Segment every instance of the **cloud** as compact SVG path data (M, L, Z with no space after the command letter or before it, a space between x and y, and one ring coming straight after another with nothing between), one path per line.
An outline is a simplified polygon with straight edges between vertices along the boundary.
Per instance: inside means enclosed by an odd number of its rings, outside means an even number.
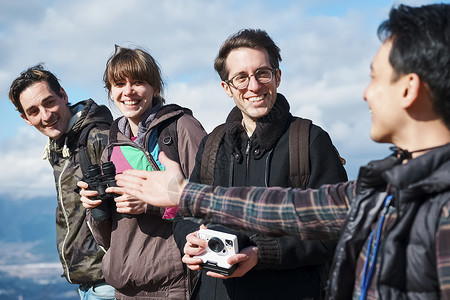
M376 35L377 25L385 19L393 2L388 0L378 3L363 1L267 1L263 2L231 0L191 1L176 0L158 1L132 0L125 3L121 0L39 1L18 0L2 3L0 14L0 81L1 101L8 101L6 95L10 83L18 74L29 66L42 62L59 77L63 86L69 92L69 100L73 103L86 95L103 104L107 104L107 95L103 87L102 78L106 60L114 50L114 43L124 46L137 45L146 48L160 64L168 84L165 95L169 103L176 103L191 108L208 132L224 121L233 104L220 87L220 81L213 68L213 61L222 42L231 34L242 28L261 28L266 30L280 47L282 58L282 81L279 91L289 99L293 114L309 118L329 132L339 150L349 162L347 168L351 178L355 178L359 165L385 154L387 146L374 144L368 136L371 119L361 95L369 80L369 64L380 43ZM55 194L52 173L48 163L39 160L45 140L37 131L23 126L23 121L9 115L16 112L11 109L0 111L2 119L8 119L8 134L0 133L0 162L5 170L0 177L0 188L10 191L16 198L34 194ZM415 5L431 1L407 1Z
M52 169L47 161L41 159L44 147L46 143L46 138L36 130L30 127L19 127L17 136L3 140L0 149L0 164L2 167L2 172L0 172L0 185L2 192L10 196L14 199L25 198L29 198L41 196L56 195Z

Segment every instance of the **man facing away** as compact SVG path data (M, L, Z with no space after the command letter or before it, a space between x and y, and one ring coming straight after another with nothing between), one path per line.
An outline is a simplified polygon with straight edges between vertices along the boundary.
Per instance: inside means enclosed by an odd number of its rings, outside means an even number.
M371 80L363 95L372 114L371 138L378 143L391 143L396 146L393 155L381 160L373 161L362 167L356 181L321 187L317 190L246 188L217 188L186 182L179 176L178 165L165 162L167 173L154 174L131 172L117 177L119 186L125 186L125 192L142 198L154 205L170 206L176 204L182 195L179 210L181 215L201 218L200 222L211 222L274 234L291 234L306 239L331 238L340 236L330 275L328 299L450 299L450 48L450 4L436 4L420 7L400 6L392 9L388 19L379 26L378 33L383 42L371 65Z
M222 80L221 84L228 96L233 99L236 105L229 114L225 123L218 127L202 141L197 154L195 167L190 177L191 182L205 183L210 182L214 185L227 186L268 186L317 188L326 183L335 183L347 180L346 173L338 154L327 133L319 127L291 115L289 103L283 95L277 92L281 79L281 71L278 66L281 59L279 48L265 31L257 29L244 29L230 36L223 44L215 61L214 67ZM274 238L265 236L256 231L238 232L223 227L219 224L207 224L207 228L237 234L240 252L250 258L241 262L233 275L226 277L211 274L217 278L209 277L204 270L200 278L198 295L200 299L299 299L297 298L319 299L327 278L329 265L333 257L336 241L303 241L296 237L288 236ZM184 256L183 261L193 270L198 269L202 260L194 257L205 249L198 246L199 239L196 234L200 224L176 217L174 224L174 232L177 243ZM310 169L309 179L302 185L289 176L295 158L302 164L307 164ZM302 161L299 153L291 153L291 146L302 144L309 149L306 160ZM301 131L296 122L305 122L308 135L304 136L297 134ZM209 168L205 164L212 165L213 171L208 174Z
M112 118L110 111L104 106L99 106L91 99L79 102L74 105L69 105L67 94L60 85L55 75L44 69L40 64L28 69L20 74L11 85L9 94L10 99L26 123L34 127L49 138L46 150L46 155L54 171L58 202L56 214L57 246L65 277L70 284L79 284L78 291L81 299L114 299L114 289L105 283L102 272L101 263L104 252L95 241L85 219L86 214L78 195L74 190L76 184L83 176L80 164L80 156L83 151L78 149L80 136L85 128L90 128L87 138L87 153L92 164L99 163L101 154L107 143L108 133Z

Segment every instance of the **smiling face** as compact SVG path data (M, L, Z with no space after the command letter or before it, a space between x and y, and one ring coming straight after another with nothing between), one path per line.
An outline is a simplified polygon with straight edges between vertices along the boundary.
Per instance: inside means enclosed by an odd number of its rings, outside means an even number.
M259 83L255 78L254 73L261 68L272 68L269 62L269 55L265 49L237 48L230 52L226 60L226 64L228 71L228 80L239 74L250 76L250 81L247 88L239 90L231 86L225 82L222 82L222 86L228 95L233 98L236 105L242 113L246 126L256 122L260 118L268 114L273 107L277 96L277 89L280 83L281 75L281 71L277 70L271 82L264 84Z
M367 102L372 116L372 125L370 135L374 141L382 143L395 143L396 138L403 127L404 114L402 112L401 100L405 92L405 82L402 77L394 82L394 70L389 61L389 57L392 46L392 42L387 39L381 46L374 58L371 67L371 80L364 92L364 98Z
M61 88L61 96L57 95L44 80L43 82L38 82L30 86L21 93L19 99L25 113L20 115L25 121L25 122L34 127L45 135L56 140L60 138L63 133L66 132L68 124L72 116L72 115L68 106L68 99L65 91Z
M125 78L111 84L111 92L110 90L111 97L115 104L121 112L129 121L131 123L137 126L141 119L142 114L151 106L153 97L158 95L158 92L154 90L152 86L145 81L135 80L125 77Z

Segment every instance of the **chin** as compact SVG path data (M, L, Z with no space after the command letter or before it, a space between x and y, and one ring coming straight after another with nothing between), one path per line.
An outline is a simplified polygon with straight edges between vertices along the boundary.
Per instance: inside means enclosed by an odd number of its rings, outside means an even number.
M50 138L55 139L53 140L58 140L63 134L65 132L59 131L54 130L50 132L41 132L45 135Z
M392 143L390 138L389 138L386 136L381 135L372 133L371 132L370 137L371 139L377 143Z

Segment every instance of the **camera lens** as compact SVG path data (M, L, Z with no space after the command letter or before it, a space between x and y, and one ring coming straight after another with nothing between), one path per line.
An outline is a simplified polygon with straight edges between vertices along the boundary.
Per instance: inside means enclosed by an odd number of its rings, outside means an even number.
M214 252L218 253L222 251L224 248L224 243L220 239L216 237L212 237L209 241L208 243L208 247Z

